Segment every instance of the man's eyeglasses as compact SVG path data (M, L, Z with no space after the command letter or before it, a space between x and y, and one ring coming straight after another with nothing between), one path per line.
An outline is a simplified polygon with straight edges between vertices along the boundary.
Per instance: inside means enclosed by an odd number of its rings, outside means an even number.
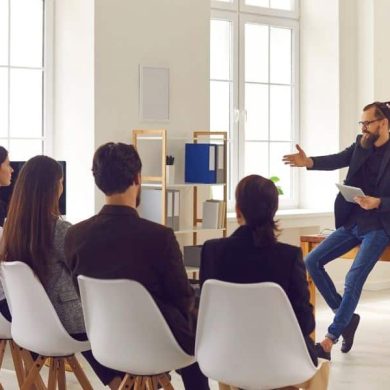
M383 120L381 119L373 119L375 120L367 121L359 121L358 123L361 127L362 128L368 128L368 126L375 122Z

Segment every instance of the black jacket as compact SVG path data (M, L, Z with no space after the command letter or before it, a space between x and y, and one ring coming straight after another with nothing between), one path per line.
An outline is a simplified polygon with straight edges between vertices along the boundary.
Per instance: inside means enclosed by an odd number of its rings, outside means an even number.
M314 165L310 170L332 170L349 167L347 175L344 184L353 186L357 186L357 173L372 152L374 148L365 149L361 147L360 142L362 135L358 135L355 142L350 146L340 153L324 156L312 157ZM386 144L386 148L380 169L378 173L377 180L378 189L381 200L380 207L376 210L379 214L379 218L387 234L390 235L390 145L390 141ZM353 208L353 203L346 201L340 193L336 197L334 207L336 228L343 226L347 221Z
M216 279L229 282L240 283L274 282L280 285L286 293L290 301L307 344L314 363L318 364L313 348L313 342L309 336L315 327L313 308L309 301L309 293L305 267L303 262L301 248L282 243L278 243L265 247L259 248L255 247L251 229L247 226L240 226L229 238L215 239L206 241L202 250L200 274L201 287L207 279Z
M106 206L96 216L72 226L68 231L65 240L65 253L67 261L77 284L76 276L81 275L105 279L132 279L141 283L150 293L159 307L178 342L187 353L194 353L195 329L194 292L188 281L180 249L172 229L146 220L139 217L135 209L123 206Z

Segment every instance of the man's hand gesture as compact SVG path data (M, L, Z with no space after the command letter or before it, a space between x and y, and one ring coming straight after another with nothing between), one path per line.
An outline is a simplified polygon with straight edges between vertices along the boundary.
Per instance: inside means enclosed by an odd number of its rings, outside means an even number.
M296 154L284 155L282 161L286 164L291 166L292 167L302 167L311 168L313 165L313 160L309 157L307 157L303 149L297 144L296 147L298 151Z

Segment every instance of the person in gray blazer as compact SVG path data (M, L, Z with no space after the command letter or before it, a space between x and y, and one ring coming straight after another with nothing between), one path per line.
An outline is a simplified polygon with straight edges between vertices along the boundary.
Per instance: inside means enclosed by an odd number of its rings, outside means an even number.
M59 209L58 202L63 190L63 175L61 165L51 158L44 156L36 156L25 163L21 170L12 195L7 218L4 228L0 255L2 261L22 261L29 265L43 285L66 331L74 338L80 340L87 340L81 303L65 260L64 249L64 242L65 236L71 224L61 219ZM93 357L90 350L82 353L103 383L115 389L120 378L121 374L99 364ZM12 320L7 303L4 299L0 304L0 311L8 320Z

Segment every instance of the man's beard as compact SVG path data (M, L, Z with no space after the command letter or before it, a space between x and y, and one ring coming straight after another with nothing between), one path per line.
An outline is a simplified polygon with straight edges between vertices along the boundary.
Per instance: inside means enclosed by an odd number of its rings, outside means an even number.
M372 147L379 137L379 133L372 133L365 131L363 133L363 137L362 137L360 142L361 146L365 149L368 149ZM364 137L364 134L367 134L367 138Z
M140 206L141 198L141 186L139 186L139 188L136 199L136 206L138 209L139 204Z

